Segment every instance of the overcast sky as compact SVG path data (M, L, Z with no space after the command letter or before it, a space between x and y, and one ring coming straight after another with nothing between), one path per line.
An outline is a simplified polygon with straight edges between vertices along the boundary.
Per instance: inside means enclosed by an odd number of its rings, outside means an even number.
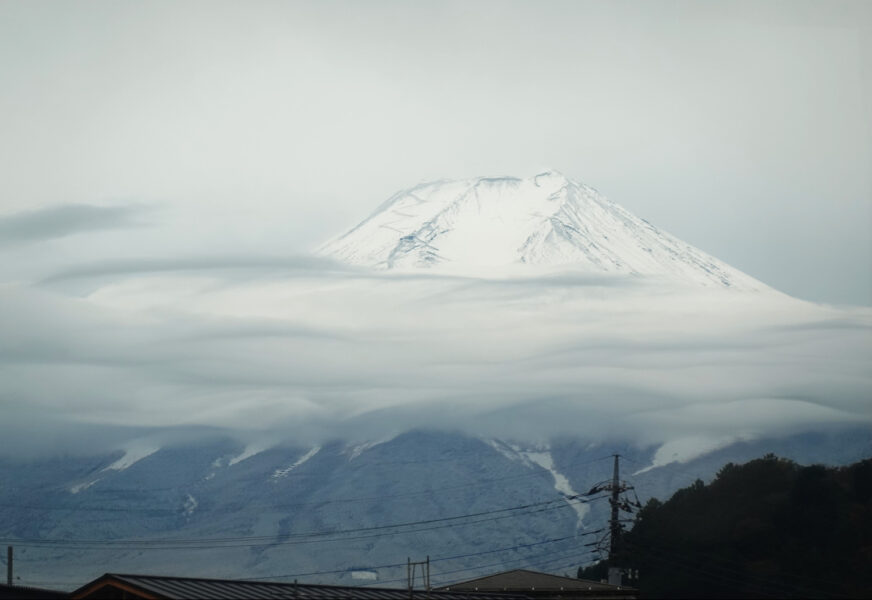
M536 437L570 432L592 437L627 436L645 443L705 439L707 444L825 427L872 424L872 45L872 2L737 2L0 2L0 436L37 447L74 423L126 427L209 426L322 439L334 435L379 436L421 424ZM791 296L662 289L646 279L564 276L505 281L364 272L312 256L311 249L362 219L396 191L430 179L533 174L547 166L594 187L641 217Z
M111 255L146 256L256 253L281 255L306 251L361 219L395 191L429 179L511 174L526 177L547 165L596 188L643 218L779 289L802 298L831 303L872 305L872 3L866 2L643 2L0 2L0 247L8 254L6 272L27 279L54 252L73 262ZM54 229L41 230L33 210L53 207ZM83 228L87 232L60 246L43 242ZM113 208L96 221L82 212L90 207ZM124 235L97 235L125 224Z

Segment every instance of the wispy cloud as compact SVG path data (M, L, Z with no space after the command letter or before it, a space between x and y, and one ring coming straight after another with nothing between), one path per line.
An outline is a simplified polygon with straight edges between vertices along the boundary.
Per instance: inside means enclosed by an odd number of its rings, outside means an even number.
M535 282L409 277L315 268L303 259L238 262L239 266L270 267L253 279L216 266L227 261L135 263L77 271L105 277L87 297L70 298L51 287L0 289L0 374L3 380L2 401L37 422L50 413L54 423L86 422L128 427L209 426L313 437L379 435L421 425L538 439L559 434L630 438L652 444L688 436L753 436L814 428L823 423L866 424L872 422L870 361L872 314L866 309L842 310L804 303L776 294L750 294L661 288L657 282L552 276Z
M138 219L145 211L145 207L132 205L111 207L85 204L68 204L0 216L0 245L11 245L60 238L81 233L129 227L141 226L143 222Z
M232 271L243 277L256 271L292 273L318 273L334 271L352 271L349 267L329 259L313 256L304 256L210 255L212 256L171 258L142 258L106 261L64 268L45 278L39 283L46 284L77 280L101 278L115 278L133 275L187 272L191 273L218 272L220 276L227 277Z

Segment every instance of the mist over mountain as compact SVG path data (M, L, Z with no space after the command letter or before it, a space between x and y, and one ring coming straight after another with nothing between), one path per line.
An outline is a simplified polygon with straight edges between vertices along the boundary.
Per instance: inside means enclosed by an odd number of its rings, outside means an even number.
M872 315L869 309L818 305L790 298L636 217L585 185L550 170L526 179L509 177L427 183L397 193L360 225L322 246L319 257L210 256L92 262L63 267L34 285L7 284L0 296L0 360L5 372L3 432L13 442L2 450L9 454L41 454L86 447L122 450L141 437L163 441L205 426L266 446L289 440L315 444L331 439L375 440L422 426L536 441L572 434L598 441L635 439L641 444L668 444L686 455L765 435L789 435L818 427L868 425ZM115 433L98 436L74 433L96 427Z
M73 584L108 570L251 577L302 576L320 581L351 581L353 569L372 570L380 582L393 581L407 557L430 553L441 583L516 565L569 571L599 556L591 547L608 515L607 505L575 497L609 475L609 454L619 452L633 462L623 466L643 497L666 497L692 477L711 478L723 464L774 452L799 460L839 464L865 457L871 452L872 310L811 304L782 294L627 212L585 185L548 171L529 178L484 178L423 184L398 193L358 226L323 245L316 256L212 256L86 262L65 266L32 285L6 284L0 295L0 368L3 374L0 467L0 538L30 553L19 565L35 585L56 578Z

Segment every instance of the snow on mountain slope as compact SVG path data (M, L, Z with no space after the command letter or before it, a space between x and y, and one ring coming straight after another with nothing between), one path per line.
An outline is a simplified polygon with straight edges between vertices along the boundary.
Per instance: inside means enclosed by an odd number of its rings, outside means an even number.
M554 489L566 498L569 504L577 514L577 530L585 527L584 519L590 510L588 505L570 501L569 498L580 495L572 487L566 476L558 471L548 445L542 445L534 449L524 449L517 445L493 439L484 439L484 441L503 456L513 461L518 461L529 467L537 466L549 472L554 479Z
M269 447L269 444L262 441L258 441L247 445L241 453L231 458L227 462L227 467L232 466L263 452Z
M586 272L631 275L653 275L708 286L754 290L767 289L764 284L647 223L587 186L571 180L552 170L524 179L508 177L425 183L397 193L355 228L322 246L319 253L353 265L402 270L421 268L464 275L489 275L517 265L537 265L545 267L569 267Z
M118 471L125 470L137 462L145 458L158 451L160 448L156 446L140 446L128 448L122 457L103 469L102 471L108 471L113 470Z
M124 471L134 464L157 452L160 448L157 446L139 443L133 443L129 448L125 449L122 457L100 470L100 473L108 473L114 471ZM78 483L69 488L70 493L77 494L88 489L103 479L103 476L94 479Z
M573 563L573 567L595 560L598 554L592 545L609 518L610 506L606 497L591 498L588 505L569 504L565 498L612 477L612 454L621 454L621 477L633 485L642 503L652 496L664 500L698 478L709 481L726 462L744 462L771 452L806 463L846 464L870 455L872 440L869 427L740 442L682 462L674 462L629 476L630 469L653 462L658 449L633 443L593 443L583 438L565 437L530 444L472 437L443 431L410 431L371 447L348 461L349 439L325 443L317 452L300 446L274 446L228 468L214 469L215 458L239 455L241 442L225 438L193 439L167 446L122 471L107 471L100 482L73 495L68 486L98 472L118 454L52 457L33 461L0 457L0 542L28 547L19 573L27 583L66 582L63 587L73 589L107 571L231 578L298 578L308 583L354 582L354 571L374 572L379 584L405 580L405 558L431 556L434 582L444 584L461 575L468 578L517 567L545 570ZM127 543L69 544L74 540L112 540ZM298 461L298 465L281 478L270 475ZM401 522L416 526L384 528ZM358 531L353 535L338 535L341 530Z
M276 469L271 476L272 479L280 479L286 476L292 471L309 460L322 449L320 445L316 445L290 465L283 468Z

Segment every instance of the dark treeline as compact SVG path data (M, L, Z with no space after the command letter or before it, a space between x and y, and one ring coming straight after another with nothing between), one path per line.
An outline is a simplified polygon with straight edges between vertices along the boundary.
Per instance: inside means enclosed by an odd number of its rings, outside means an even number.
M742 465L726 464L709 486L699 481L675 493L666 503L653 499L640 511L634 527L621 537L619 558L613 566L638 569L640 578L627 583L639 587L643 597L672 597L676 598L795 597L808 598L869 597L872 590L872 458L846 467L803 466L769 455ZM597 580L605 577L608 564L603 562L578 572L580 577Z

